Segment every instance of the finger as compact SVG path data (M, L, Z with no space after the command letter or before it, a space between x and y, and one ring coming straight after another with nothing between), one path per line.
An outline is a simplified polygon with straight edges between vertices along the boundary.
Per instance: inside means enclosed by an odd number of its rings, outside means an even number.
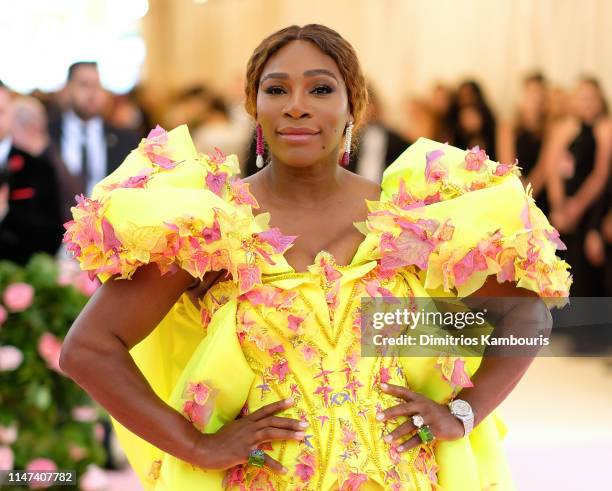
M384 438L385 442L390 443L396 441L405 436L417 429L412 422L405 422L397 427L395 430L388 434Z
M279 462L268 455L266 453L264 456L264 463L266 467L277 473L284 474L286 474L288 470Z
M266 417L271 416L278 412L288 408L294 403L293 398L282 400L266 405L255 411L249 416L250 420L257 421Z
M382 391L389 394L403 399L407 401L416 399L419 395L405 387L400 386L391 384L384 384L384 383L380 385Z
M272 427L297 431L301 431L309 426L307 422L294 419L274 416L270 416L256 422L256 428L258 429L268 427Z
M416 435L411 438L396 448L400 452L404 452L409 450L423 443L418 435Z
M396 418L400 416L411 416L416 414L420 414L422 410L422 405L418 402L412 401L414 402L402 403L387 409L377 414L376 419L380 421L384 421L390 419Z
M303 440L305 436L305 431L295 431L289 430L270 427L260 429L254 432L253 437L253 443L256 444L278 440Z

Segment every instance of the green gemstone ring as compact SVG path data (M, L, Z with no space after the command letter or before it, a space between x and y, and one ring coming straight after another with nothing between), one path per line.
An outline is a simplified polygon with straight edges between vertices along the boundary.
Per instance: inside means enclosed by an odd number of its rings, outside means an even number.
M417 433L420 438L422 442L427 444L432 442L435 438L429 426L430 425L424 425L419 428L418 427Z
M252 465L260 468L264 466L264 456L265 454L263 450L259 449L254 449L256 450L251 451L248 458L248 465Z

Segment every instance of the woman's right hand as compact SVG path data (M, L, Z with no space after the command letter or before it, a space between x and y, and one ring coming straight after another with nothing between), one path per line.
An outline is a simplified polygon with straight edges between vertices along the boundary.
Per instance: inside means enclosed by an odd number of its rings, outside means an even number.
M192 463L205 469L222 470L247 462L251 451L257 449L260 444L277 440L302 440L305 434L304 430L308 424L295 419L274 416L275 414L290 407L294 401L290 399L285 399L262 407L256 411L226 424L216 433L199 435L196 445L196 461ZM280 463L266 454L264 458L265 465L273 471L279 473L286 473L287 469Z

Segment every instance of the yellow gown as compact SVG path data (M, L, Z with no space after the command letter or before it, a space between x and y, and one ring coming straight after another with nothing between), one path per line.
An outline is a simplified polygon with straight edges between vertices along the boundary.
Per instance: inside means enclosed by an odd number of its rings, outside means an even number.
M179 267L200 278L209 270L227 269L229 276L206 293L198 310L184 294L156 329L130 352L155 392L203 432L213 432L242 414L291 395L297 403L281 414L309 422L304 441L285 441L262 445L264 450L290 470L285 476L264 469L243 465L222 472L196 468L154 447L113 420L120 442L146 490L424 490L514 490L501 443L507 430L496 411L483 420L468 437L420 446L401 454L381 437L403 421L378 423L375 413L398 403L378 389L382 381L404 385L441 403L447 403L462 387L471 386L470 376L478 369L479 357L362 357L360 351L360 301L362 297L465 296L480 288L489 274L537 292L548 304L563 304L571 283L567 264L554 254L560 245L557 235L518 178L518 167L491 162L478 147L467 152L421 138L385 171L380 202L369 202L370 215L361 228L365 237L349 265L337 265L332 254L321 250L307 272L295 272L282 255L294 239L268 226L268 214L253 215L257 203L236 175L240 169L235 156L197 154L185 125L169 132L156 128L114 173L98 184L91 198L80 198L64 238L83 269L106 280L114 274L128 279L139 266L155 262L164 273Z

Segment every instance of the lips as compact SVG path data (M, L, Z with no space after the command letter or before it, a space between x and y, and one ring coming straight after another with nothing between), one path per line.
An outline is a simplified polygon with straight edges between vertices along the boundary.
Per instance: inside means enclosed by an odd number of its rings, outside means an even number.
M278 130L278 134L280 138L290 141L295 142L303 142L307 141L311 139L321 132L308 128L286 127Z
M297 134L301 135L302 134L307 134L311 135L319 133L319 131L309 128L290 127L286 127L278 130L279 135L280 134L286 134L284 135L290 134L292 135Z

